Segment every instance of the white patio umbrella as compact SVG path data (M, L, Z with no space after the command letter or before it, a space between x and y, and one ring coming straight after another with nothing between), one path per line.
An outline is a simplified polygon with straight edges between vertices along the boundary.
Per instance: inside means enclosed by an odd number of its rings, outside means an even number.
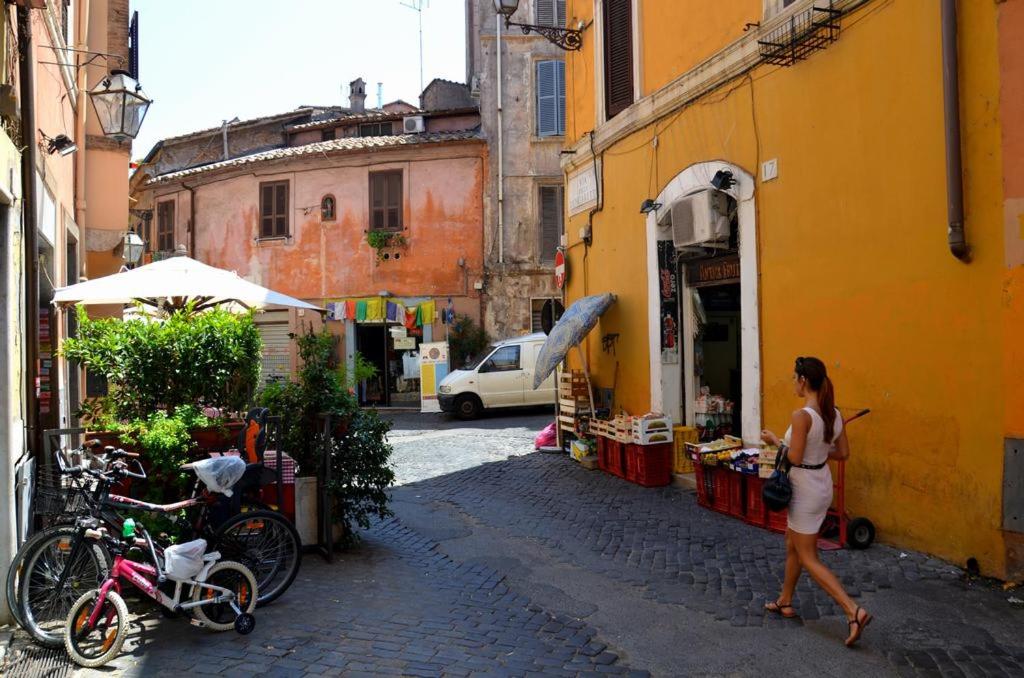
M192 300L197 311L217 306L226 305L255 309L291 307L326 313L325 309L271 290L243 279L234 272L213 267L186 256L176 256L123 272L60 288L55 291L53 302L56 306L142 303L155 308L180 308Z

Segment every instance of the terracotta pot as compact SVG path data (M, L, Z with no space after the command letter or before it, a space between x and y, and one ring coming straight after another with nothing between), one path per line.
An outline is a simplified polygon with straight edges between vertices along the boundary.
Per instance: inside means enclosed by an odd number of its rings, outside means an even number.
M198 448L205 450L224 450L238 445L239 434L243 427L243 423L239 421L231 421L219 426L200 427L191 430L190 435Z

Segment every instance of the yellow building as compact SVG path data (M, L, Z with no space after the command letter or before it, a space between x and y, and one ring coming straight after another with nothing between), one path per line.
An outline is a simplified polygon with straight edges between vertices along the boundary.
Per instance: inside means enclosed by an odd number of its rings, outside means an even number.
M960 0L958 15L941 13L953 0L568 0L568 26L583 27L583 48L567 55L566 184L567 303L588 294L612 292L618 297L584 347L598 386L615 389L615 406L635 415L660 410L677 420L731 427L727 416L702 414L713 395L736 403L734 429L752 443L763 426L782 432L796 406L791 379L795 356L816 355L826 360L843 410L871 408L871 416L852 425L847 500L854 513L872 518L883 541L925 550L961 564L973 556L987 574L1011 578L1024 573L1024 464L1024 445L1024 376L1019 357L1024 315L1020 298L1024 201L1004 201L1004 107L1021 101L1020 83L1000 76L1008 55L1021 53L1009 36L1021 34L1021 1ZM962 183L968 255L957 245L955 207L946 209ZM944 62L959 75L959 122L944 113L944 102L958 100L943 80ZM962 171L947 150L947 136L961 129ZM643 201L654 200L654 209L641 214Z

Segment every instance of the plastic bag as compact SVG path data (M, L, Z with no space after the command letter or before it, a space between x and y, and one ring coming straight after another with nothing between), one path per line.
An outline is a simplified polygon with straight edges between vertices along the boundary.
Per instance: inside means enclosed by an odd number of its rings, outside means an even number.
M536 451L544 447L554 447L557 443L557 438L555 424L551 423L536 435L534 441Z
M207 543L203 538L171 546L164 550L165 573L170 579L185 581L195 578L201 571L203 567L203 557L206 551Z
M232 496L232 487L239 481L246 469L246 462L239 457L233 456L221 456L200 461L193 464L193 468L198 476L211 492L220 493L228 497Z

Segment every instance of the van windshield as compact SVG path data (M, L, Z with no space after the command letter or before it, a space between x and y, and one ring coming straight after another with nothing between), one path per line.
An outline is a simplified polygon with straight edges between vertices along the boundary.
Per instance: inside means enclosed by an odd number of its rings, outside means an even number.
M462 369L470 371L477 369L483 362L498 346L492 344L489 346L477 356L471 356L467 357L466 364Z

